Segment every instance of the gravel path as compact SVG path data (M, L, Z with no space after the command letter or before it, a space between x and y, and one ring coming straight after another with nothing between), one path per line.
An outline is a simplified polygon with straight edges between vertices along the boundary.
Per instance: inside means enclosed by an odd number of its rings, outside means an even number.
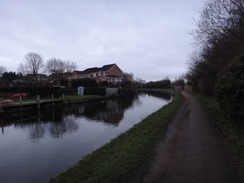
M144 183L162 183L166 182L175 183L227 183L238 182L235 178L234 174L224 150L223 145L218 138L209 122L208 116L196 98L185 92L182 92L186 100L180 108L171 123L165 138L158 145L156 149L157 154L151 165L151 168L148 174L144 180Z

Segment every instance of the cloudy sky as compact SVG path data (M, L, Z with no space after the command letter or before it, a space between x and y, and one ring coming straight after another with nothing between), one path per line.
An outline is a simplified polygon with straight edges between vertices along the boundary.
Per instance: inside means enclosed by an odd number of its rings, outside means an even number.
M195 26L193 20L198 18L204 3L204 0L93 0L0 0L0 66L6 67L8 71L17 71L19 64L24 61L25 55L29 52L34 52L39 54L44 57L45 61L53 57L77 63L77 70L83 70L89 67L100 67L107 64L116 63L124 72L133 73L136 78L141 78L147 81L155 81L163 79L167 77L173 79L185 73L187 69L186 63L194 47L192 39L189 33Z

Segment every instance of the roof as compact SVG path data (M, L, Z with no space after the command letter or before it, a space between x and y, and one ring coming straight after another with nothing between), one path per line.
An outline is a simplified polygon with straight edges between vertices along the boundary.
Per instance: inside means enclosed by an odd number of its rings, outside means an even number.
M73 72L77 73L78 74L82 74L83 71L74 70Z
M95 67L91 68L88 68L81 72L81 74L86 74L90 73L99 72L99 68Z
M117 65L115 64L110 64L108 65L104 65L101 69L100 67L101 70L99 71L107 71L111 69L114 65Z
M107 64L109 65L105 65L99 68L98 67L88 68L83 71L78 71L76 71L78 75L78 73L79 72L79 74L87 74L99 72L104 72L109 70L115 65L117 64Z

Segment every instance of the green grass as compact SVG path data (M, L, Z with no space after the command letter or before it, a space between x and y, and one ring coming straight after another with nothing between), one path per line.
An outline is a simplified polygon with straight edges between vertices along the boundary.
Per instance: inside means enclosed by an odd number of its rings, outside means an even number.
M51 180L50 183L73 183L77 182L88 183L99 183L103 182L110 183L120 183L141 182L148 170L151 162L155 154L155 146L160 139L164 137L166 131L170 120L174 115L184 99L180 92L176 92L176 96L172 102L150 115L125 133L123 133L113 140L87 156L75 165Z
M214 98L206 97L205 97L201 95L195 94L193 95L197 96L202 103L204 105L210 116L213 124L216 130L217 130L224 141L226 145L228 151L231 157L234 161L234 165L240 178L241 182L244 182L244 124L237 120L228 118L221 110L220 107L217 102Z

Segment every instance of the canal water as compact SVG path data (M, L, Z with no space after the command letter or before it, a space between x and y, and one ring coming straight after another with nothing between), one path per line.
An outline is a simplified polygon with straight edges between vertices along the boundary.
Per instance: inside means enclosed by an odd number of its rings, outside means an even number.
M1 127L0 136L0 183L14 183L18 182L25 183L42 183L47 181L51 178L75 164L85 156L100 147L127 130L153 112L157 110L171 101L171 97L167 95L148 93L142 93L133 97L120 98L104 101L88 103L69 107L57 110L51 109L50 113L46 114L39 113L32 117L25 119L23 118L15 121L0 123Z

